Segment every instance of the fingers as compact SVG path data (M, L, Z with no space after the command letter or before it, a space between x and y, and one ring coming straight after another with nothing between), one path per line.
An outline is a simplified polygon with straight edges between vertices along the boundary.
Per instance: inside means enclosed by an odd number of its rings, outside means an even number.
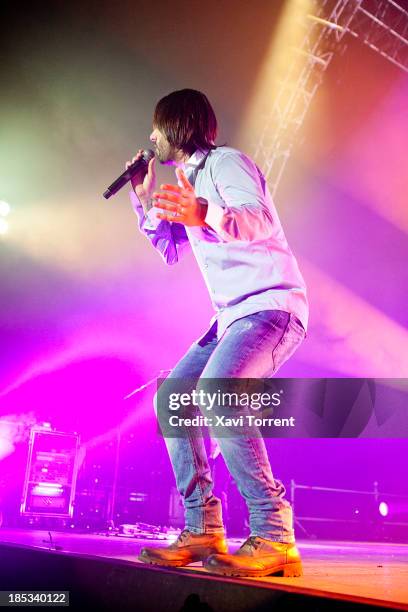
M176 168L175 172L178 179L181 184L182 188L187 189L185 190L191 191L193 190L193 186L191 185L184 172L181 168Z
M158 201L160 200L174 202L180 204L187 204L187 198L183 194L176 191L169 190L163 191L158 192L153 192L152 197L153 199Z
M131 161L127 161L125 165L125 168L128 169L130 165L134 164L133 163L141 158L143 154L143 149L139 149L136 155L136 156L133 157Z
M136 155L132 159L132 163L133 163L140 159L143 155L143 149L139 149Z
M161 186L160 184L160 189L167 192L173 192L182 195L182 188L178 187L180 186L169 184L162 184Z
M179 198L177 199L183 198L187 199L191 198L191 191L188 191L184 188L180 187L176 185L168 184L161 184L159 188L163 191L155 194L159 197L164 194L167 196L170 194L174 194L173 198L174 197Z
M175 203L165 200L157 200L159 201L154 201L154 207L175 212L180 212L181 210L181 206Z
M188 212L188 208L184 207L179 201L175 200L171 201L170 199L157 198L153 197L154 206L165 211L169 211L173 215L178 215L180 219L185 217L183 216ZM175 221L172 215L169 220Z

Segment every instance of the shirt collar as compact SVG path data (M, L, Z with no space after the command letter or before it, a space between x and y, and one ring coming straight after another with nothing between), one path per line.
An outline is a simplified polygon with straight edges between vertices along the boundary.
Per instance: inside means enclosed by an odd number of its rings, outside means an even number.
M192 170L198 166L208 152L208 150L203 150L197 149L184 164L186 169L190 169Z

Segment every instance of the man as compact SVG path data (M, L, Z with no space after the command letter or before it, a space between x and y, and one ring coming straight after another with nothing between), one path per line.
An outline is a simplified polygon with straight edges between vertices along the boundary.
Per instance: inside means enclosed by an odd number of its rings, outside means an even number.
M213 109L205 95L195 90L185 89L170 94L159 101L155 110L150 140L154 144L156 157L161 163L174 165L178 185L165 184L157 191L155 173L155 159L150 160L146 177L133 179L132 204L138 216L140 228L169 265L177 263L186 249L192 249L205 280L216 313L207 332L191 346L163 384L169 390L175 379L195 380L241 378L261 378L273 376L302 342L306 334L308 311L305 285L294 257L288 245L264 178L253 162L241 152L225 146L215 146L217 123ZM220 500L213 495L211 473L203 439L186 428L182 437L165 439L185 510L185 527L176 542L166 548L143 548L138 558L144 562L161 565L180 566L201 560L209 571L225 575L262 576L279 572L287 576L302 575L301 561L294 540L292 512L282 484L273 477L262 437L228 436L217 440L225 462L248 506L251 535L235 554L227 554Z

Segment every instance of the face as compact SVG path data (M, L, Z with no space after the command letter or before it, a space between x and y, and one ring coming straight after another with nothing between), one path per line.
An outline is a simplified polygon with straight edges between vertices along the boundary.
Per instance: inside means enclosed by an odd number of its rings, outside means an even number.
M178 156L178 152L169 142L166 137L157 127L153 127L153 130L150 136L150 140L154 146L156 156L161 164L171 164L177 161Z

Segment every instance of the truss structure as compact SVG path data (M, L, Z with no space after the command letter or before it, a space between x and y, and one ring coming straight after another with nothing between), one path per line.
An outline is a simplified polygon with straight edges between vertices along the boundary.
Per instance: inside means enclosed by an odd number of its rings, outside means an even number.
M301 44L291 50L292 59L283 79L279 82L276 95L272 107L265 118L262 131L255 152L254 159L263 170L272 194L275 195L286 165L297 139L297 133L303 122L312 100L335 53L343 52L347 45L348 35L356 38L402 70L408 73L408 12L394 0L315 0L313 12L302 18L301 25L303 32Z
M364 0L359 6L352 21L347 30L350 34L359 39L373 50L408 74L408 12L399 4L393 0Z

